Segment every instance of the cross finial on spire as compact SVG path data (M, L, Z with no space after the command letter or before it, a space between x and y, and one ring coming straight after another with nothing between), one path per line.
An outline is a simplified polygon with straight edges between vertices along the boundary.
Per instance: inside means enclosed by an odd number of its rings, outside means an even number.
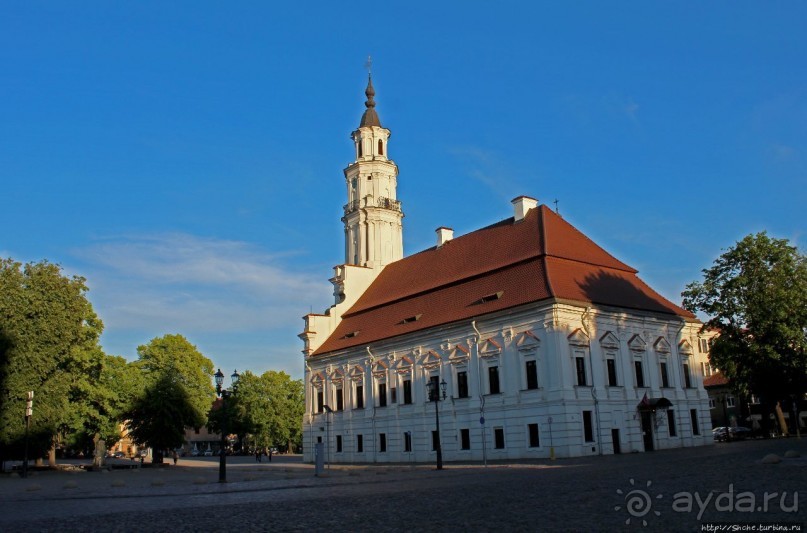
M553 203L555 204L555 210L557 214L559 214L558 205L559 202L556 198Z
M372 64L372 58L369 54L365 63L365 68L366 68L368 72L368 76L371 76Z

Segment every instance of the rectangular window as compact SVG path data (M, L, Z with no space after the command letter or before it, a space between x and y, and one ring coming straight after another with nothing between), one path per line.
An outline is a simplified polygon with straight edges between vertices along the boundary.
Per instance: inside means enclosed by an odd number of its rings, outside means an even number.
M379 407L386 407L387 403L387 387L386 383L378 383L378 403Z
M692 387L690 374L689 368L689 364L685 363L682 365L683 371L684 384L685 388L690 388Z
M538 389L537 361L533 360L529 360L525 362L525 367L527 386L527 390Z
M358 409L362 409L364 408L364 404L363 385L356 385L356 408Z
M641 361L635 361L634 364L636 380L636 384L637 388L642 388L645 386L644 381L643 370Z
M317 413L322 413L324 409L324 400L323 391L319 390L317 393Z
M726 399L726 406L730 408L735 407L736 405L736 401L734 397L732 396L727 396Z
M468 389L468 380L466 371L457 372L457 394L459 398L466 398L469 396Z
M716 403L714 399L712 398L710 398L709 401L709 407L710 409L714 409L716 407Z
M385 433L381 433L380 435L379 433L379 452L386 452L386 435Z
M338 411L342 411L344 407L343 400L343 389L341 388L337 388L336 391L336 410Z
M692 434L695 435L699 435L698 414L696 409L691 409L690 412L691 421L692 425Z
M668 373L667 366L666 362L660 362L661 381L661 385L664 389L669 387L669 378Z
M470 430L466 428L460 430L461 444L461 450L470 450Z
M577 386L586 386L587 384L586 376L585 361L584 357L576 357L575 359L577 380Z
M537 423L533 423L528 425L529 442L529 447L539 447L540 443L539 442L539 429Z
M607 359L606 361L607 365L608 381L609 386L618 386L617 377L616 363L615 359Z
M342 452L342 436L337 434L336 439L336 450L337 454Z
M436 451L438 447L439 437L438 431L432 430L432 451Z
M396 405L397 401L397 388L395 387L391 387L390 391L391 399L391 403Z
M669 436L673 437L677 435L676 431L675 420L675 415L674 411L667 409L667 417Z
M488 368L489 380L489 394L499 394L500 392L498 366L492 366Z
M357 434L357 452L362 454L363 450L363 435L359 434L358 436Z
M699 339L700 349L701 353L708 353L709 346L708 345L708 340L706 339Z
M498 428L494 428L494 443L496 449L504 449L505 447L504 429L500 427Z
M403 381L403 403L407 405L412 403L412 395L411 380L408 379Z
M583 418L584 430L584 438L585 442L594 442L593 430L592 417L592 411L582 411Z
M436 400L439 401L439 376L431 376L427 387L427 391L428 401L435 401L434 395L438 395Z
M412 445L411 432L405 432L404 435L404 451L407 452L411 452L412 450Z

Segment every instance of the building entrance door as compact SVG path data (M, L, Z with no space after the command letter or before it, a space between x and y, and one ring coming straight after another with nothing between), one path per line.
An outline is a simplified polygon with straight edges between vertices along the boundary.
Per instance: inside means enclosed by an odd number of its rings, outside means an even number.
M652 413L648 411L643 411L641 414L641 421L644 445L645 451L654 451L653 438L653 428Z
M619 429L615 428L611 430L612 436L613 454L620 454L621 452Z

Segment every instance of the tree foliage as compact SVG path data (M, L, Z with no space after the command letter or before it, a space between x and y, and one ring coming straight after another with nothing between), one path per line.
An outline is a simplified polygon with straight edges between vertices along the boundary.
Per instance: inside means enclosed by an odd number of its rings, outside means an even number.
M163 373L153 382L149 384L127 413L130 434L136 442L144 443L152 447L154 452L152 456L155 462L162 462L162 451L179 447L184 443L184 431L186 426L201 426L203 419L195 408L185 387L169 373Z
M235 393L227 400L228 432L237 434L241 440L246 439L249 443L258 447L277 447L281 449L299 448L302 442L301 426L304 407L304 389L300 380L292 380L286 372L268 371L258 376L247 370L241 376L235 388ZM223 412L218 406L210 412L208 426L214 431L220 431Z
M93 430L85 425L92 410L93 383L104 355L99 346L99 339L103 326L86 297L87 288L84 278L64 276L60 266L45 262L23 264L4 258L0 263L0 443L9 453L17 455L24 433L24 411L27 392L34 391L34 406L29 447L33 456L41 456L48 450L52 451L59 437Z
M747 236L719 257L711 268L705 269L703 282L694 282L688 285L683 293L685 307L691 311L705 313L709 318L704 327L719 331L710 352L710 359L731 381L738 392L758 394L769 403L802 396L807 390L807 260L787 240L771 238L764 232Z
M182 445L185 427L199 427L204 424L214 396L214 390L212 385L213 363L182 335L170 334L152 340L147 344L137 348L139 359L132 364L140 373L143 386L131 410L126 413L131 433L137 442L151 446L155 451L154 462L162 462L161 450ZM181 404L167 405L169 401L181 401Z

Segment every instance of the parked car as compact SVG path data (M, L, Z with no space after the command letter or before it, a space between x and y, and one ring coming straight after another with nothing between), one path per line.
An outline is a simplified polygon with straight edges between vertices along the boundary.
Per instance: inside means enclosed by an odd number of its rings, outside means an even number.
M213 455L213 454L212 450L206 450L203 455L206 457L209 457Z
M753 431L749 428L741 426L733 427L726 427L723 426L712 429L713 439L717 442L724 442L730 440L742 440L749 438L753 435Z
M740 440L751 437L754 432L749 428L741 426L736 426L738 427L733 427L729 429L730 434L732 439Z
M718 442L722 442L727 440L727 432L728 428L724 426L713 428L712 433L714 441Z

